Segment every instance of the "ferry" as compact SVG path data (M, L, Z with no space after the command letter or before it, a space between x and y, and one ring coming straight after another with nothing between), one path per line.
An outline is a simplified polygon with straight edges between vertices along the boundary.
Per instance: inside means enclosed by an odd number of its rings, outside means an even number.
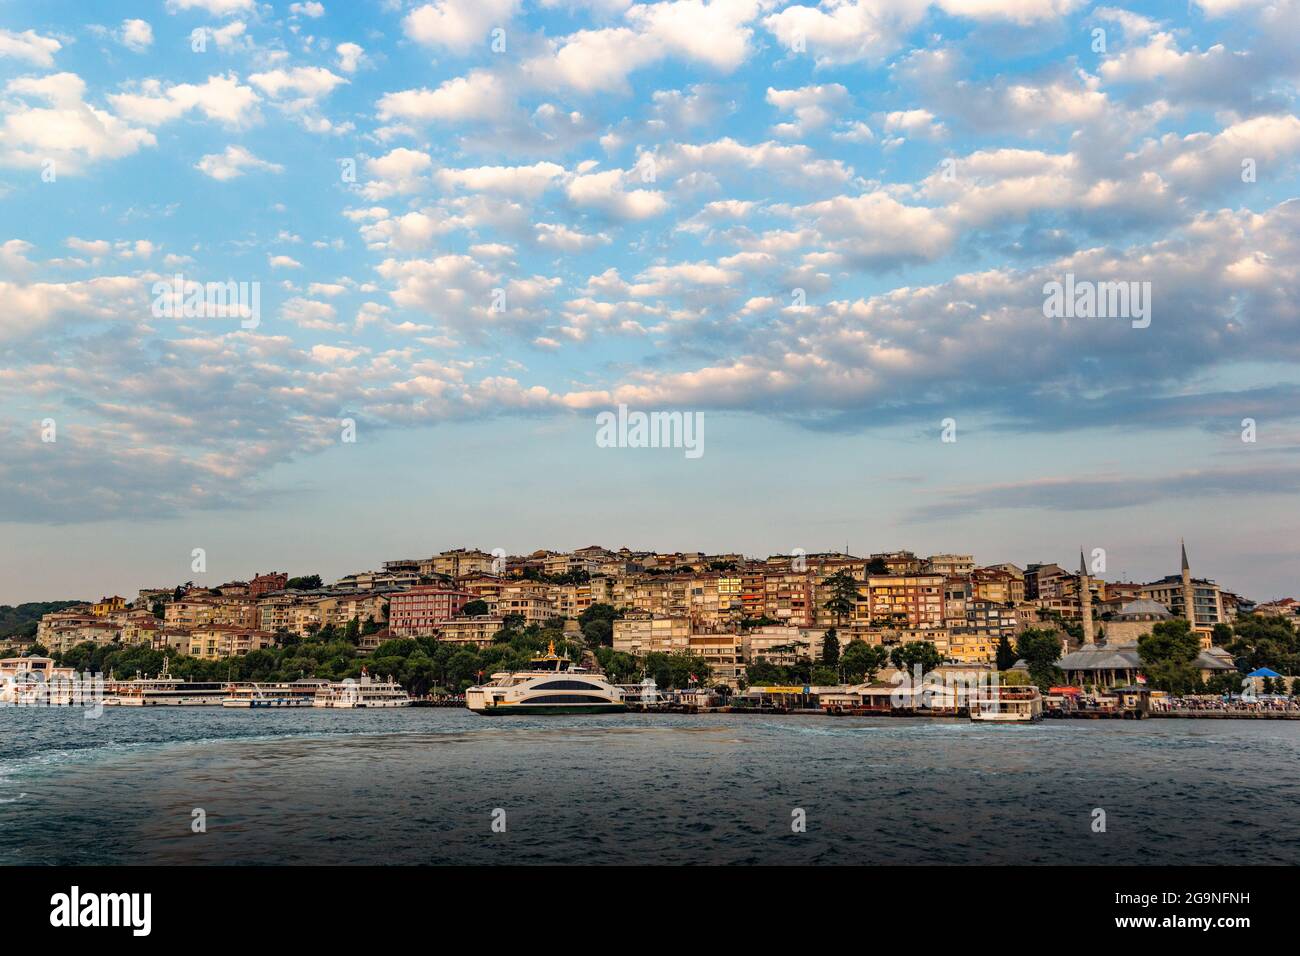
M163 668L158 676L120 680L109 679L105 683L104 705L111 706L219 706L228 694L231 685L227 682L191 682L170 676L169 659L165 659Z
M466 705L469 710L482 715L541 715L619 713L627 711L624 691L565 658L557 655L551 641L547 654L533 659L531 668L523 671L494 673L486 684L469 688L465 693Z
M411 706L412 700L403 688L390 677L384 681L372 680L363 667L360 680L347 679L339 683L328 683L318 689L313 697L312 706L320 708L352 709L361 708L372 709Z
M1039 688L1033 685L1021 686L996 685L980 688L970 702L969 715L971 720L977 722L1010 723L1023 723L1036 722L1042 719L1043 703Z
M230 684L222 682L189 682L174 678L158 677L106 682L104 705L113 706L220 706L229 693Z
M229 685L229 693L222 701L222 707L248 709L306 707L313 706L316 695L330 682L322 680L301 680L290 683L254 683Z

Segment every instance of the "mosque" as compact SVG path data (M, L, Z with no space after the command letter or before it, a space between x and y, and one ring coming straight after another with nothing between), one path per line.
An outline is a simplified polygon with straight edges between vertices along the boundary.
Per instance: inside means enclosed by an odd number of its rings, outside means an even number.
M1140 637L1151 632L1154 623L1175 617L1167 607L1158 601L1142 598L1127 602L1104 623L1103 641L1099 644L1095 638L1088 570L1081 551L1080 558L1080 608L1084 641L1080 648L1063 656L1056 665L1065 673L1067 683L1072 685L1108 687L1133 685L1142 670L1137 644ZM1233 659L1224 648L1211 646L1202 648L1195 662L1203 679L1236 669ZM1182 606L1190 625L1196 630L1194 588L1186 550L1183 544L1181 554Z

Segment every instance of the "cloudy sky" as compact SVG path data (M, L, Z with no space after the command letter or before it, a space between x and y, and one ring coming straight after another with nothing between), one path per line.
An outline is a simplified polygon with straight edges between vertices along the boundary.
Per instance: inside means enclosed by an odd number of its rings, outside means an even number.
M0 3L0 602L90 596L193 579L212 584L273 568L329 577L458 545L521 551L595 544L666 549L973 552L980 562L1069 561L1080 547L1106 549L1108 578L1145 579L1177 571L1177 538L1186 536L1195 571L1260 600L1300 592L1300 202L1297 191L1300 0L1203 0L1110 6L1079 0L666 0L163 1ZM596 414L616 405L703 413L706 451L596 447ZM1080 281L1151 283L1151 323L1044 315L1044 285L1070 274ZM260 320L161 312L153 284L172 278L258 284ZM192 549L206 549L207 573L190 571Z

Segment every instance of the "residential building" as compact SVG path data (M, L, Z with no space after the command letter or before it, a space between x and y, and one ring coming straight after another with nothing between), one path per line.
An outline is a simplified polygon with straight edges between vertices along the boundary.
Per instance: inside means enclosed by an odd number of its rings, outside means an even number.
M875 623L887 623L895 621L913 628L942 627L944 622L945 576L940 574L902 574L898 575L870 575L867 581L870 620Z
M395 637L431 636L436 633L438 625L454 617L468 601L475 599L476 595L469 591L433 586L420 586L404 591L393 592L390 596L389 611L389 629Z
M500 616L486 615L453 618L439 625L436 638L441 642L462 645L474 645L481 648L491 646L494 636L503 628L503 620Z
M269 572L265 574L257 573L248 583L248 595L255 598L269 593L283 590L288 582L288 576L286 572Z

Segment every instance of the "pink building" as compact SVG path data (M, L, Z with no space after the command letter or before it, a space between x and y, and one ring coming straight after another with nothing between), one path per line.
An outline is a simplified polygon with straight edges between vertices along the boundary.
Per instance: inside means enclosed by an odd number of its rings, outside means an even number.
M454 617L468 602L477 598L473 592L433 586L420 586L404 591L391 593L390 598L388 627L391 633L398 637L432 636L439 624Z

